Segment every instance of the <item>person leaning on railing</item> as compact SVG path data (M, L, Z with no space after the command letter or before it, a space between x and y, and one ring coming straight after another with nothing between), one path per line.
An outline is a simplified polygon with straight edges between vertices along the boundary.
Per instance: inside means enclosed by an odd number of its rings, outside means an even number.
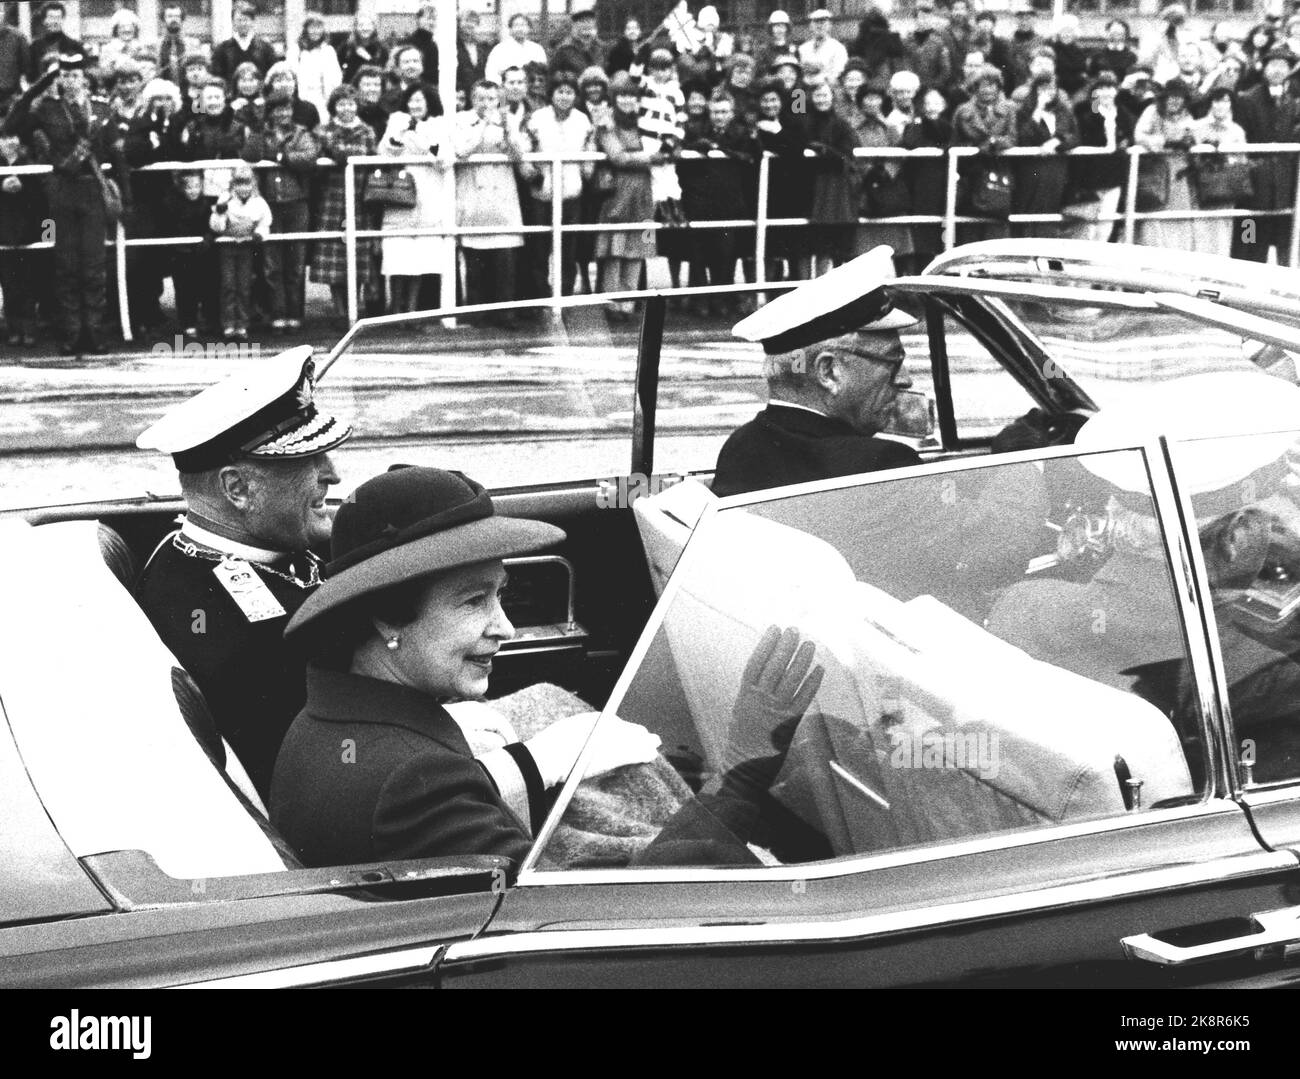
M294 100L286 93L267 99L267 120L260 129L250 132L243 151L244 160L251 162L270 161L277 166L263 173L263 194L273 209L273 233L293 233L306 231L309 223L306 181L314 170L319 153L319 144L313 134L294 122ZM295 330L302 326L305 249L301 241L270 243L265 256L266 277L271 291L272 328L276 330Z
M143 107L129 122L124 142L126 161L134 170L152 164L181 159L177 140L184 122L179 114L181 99L179 88L166 80L153 79L142 93ZM127 249L128 304L137 332L143 337L165 321L161 306L164 279L171 274L174 260L185 253L184 249L137 247ZM134 211L126 223L128 237L135 239L158 237L165 234L166 217L162 207L164 197L171 188L174 176L164 171L142 171L133 174Z
M1209 112L1193 124L1197 149L1217 149L1223 156L1196 156L1194 168L1206 170L1225 170L1230 166L1244 168L1245 156L1222 153L1233 147L1245 148L1246 140L1244 129L1233 120L1233 92L1225 86L1210 92L1208 100ZM1193 221L1196 234L1195 249L1229 256L1237 221L1231 218L1209 218ZM1235 199L1221 201L1208 197L1205 188L1198 185L1198 201L1201 208L1216 209L1235 206Z
M500 232L464 234L460 239L466 266L466 299L470 304L512 301L515 278L515 260L524 240L517 230L523 223L513 165L509 162L476 162L464 160L479 155L504 155L516 161L525 145L517 121L503 113L499 86L481 79L471 89L471 109L455 115L453 134L456 156L461 161L456 170L456 209L458 227L500 226ZM487 316L485 322L510 324L515 320L512 313Z
M854 196L858 172L853 152L857 145L857 137L848 123L835 109L833 84L823 76L817 76L808 84L811 108L805 119L808 145L817 155L811 162L812 179L810 216L812 223L808 231L808 259L800 276L812 277L823 269L844 261L852 250L853 225L857 217L857 208Z
M759 101L760 117L756 125L756 137L760 152L770 154L768 193L766 215L768 219L807 218L809 206L809 187L804 152L807 142L804 127L788 114L788 96L780 80L770 79L760 86ZM791 279L795 276L798 262L804 251L804 225L769 228L766 238L766 279L772 281Z
M1250 144L1297 141L1297 127L1300 123L1300 100L1296 96L1290 78L1292 64L1289 51L1274 48L1267 53L1263 69L1263 81L1241 96L1235 114ZM1254 193L1248 204L1253 210L1293 209L1297 172L1296 155L1289 153L1259 155L1253 163ZM1271 248L1276 248L1278 263L1285 264L1289 257L1292 224L1289 216L1246 218L1254 228L1238 228L1234 234L1232 257L1267 262Z
M1035 77L1031 82L1029 93L1019 107L1017 114L1017 142L1021 146L1038 148L1044 156L1022 159L1017 163L1012 201L1012 212L1031 214L1056 214L1061 210L1069 177L1069 161L1058 155L1073 149L1079 141L1075 114L1069 101L1058 88L1055 76L1044 74ZM1021 234L1055 237L1060 235L1062 227L1052 224L1028 224L1015 227Z
M1187 151L1196 141L1193 119L1187 109L1189 89L1180 79L1173 79L1162 88L1155 103L1147 108L1136 123L1134 140L1145 149L1153 152L1140 163L1147 176L1139 183L1154 194L1147 209L1189 212L1197 208L1190 175L1190 163ZM1188 251L1196 249L1194 223L1190 216L1181 220L1146 219L1138 223L1137 240L1141 244Z
M863 175L862 195L860 201L861 216L871 217L892 216L910 212L910 207L902 197L899 206L881 206L890 191L900 193L906 189L900 178L903 164L899 159L860 159ZM900 138L884 118L883 111L886 92L884 86L878 83L864 83L857 92L857 110L854 128L859 144L866 148L885 148L899 146ZM906 225L868 224L859 226L855 233L854 255L864 253L877 246L886 245L893 249L896 266L905 264L912 252L911 232Z
M322 156L331 159L338 167L327 171L321 184L320 231L343 230L346 208L344 166L350 156L370 156L376 154L377 144L373 129L358 117L358 94L354 87L344 85L335 88L329 97L327 107L330 118L318 131ZM330 285L334 317L345 320L348 315L348 291L346 250L341 240L319 240L314 246L311 264L312 280ZM370 241L358 241L356 260L356 279L360 294L364 296L369 280L371 265L369 254ZM354 214L357 220L362 220L361 184L357 184L354 194Z
M567 155L594 150L594 133L589 118L575 108L577 97L577 81L568 71L560 71L552 79L549 105L533 112L523 127L533 153ZM525 165L526 172L531 178L529 204L525 211L528 224L551 225L552 199L560 199L562 225L577 224L580 214L580 198L585 180L594 170L594 163L572 161L561 165L557 184L554 168L541 161ZM563 295L572 294L577 280L576 234L568 232L561 235L560 284ZM537 269L540 281L545 281L552 258L552 234L540 234L539 252L543 262Z
M707 121L688 121L683 148L700 154L706 159L698 164L694 181L684 185L683 195L686 213L691 221L716 221L753 216L758 148L751 128L736 116L735 102L724 90L718 90L710 102ZM689 282L692 287L734 285L737 258L745 256L745 230L734 227L693 230L694 241ZM738 313L737 296L711 297L706 313L701 299L696 313L733 317Z
M408 88L399 103L400 108L389 117L388 125L378 147L380 154L395 156L429 155L429 164L408 164L402 168L415 182L416 200L414 207L388 206L383 207L382 229L394 233L409 229L447 227L450 200L446 170L436 156L441 145L448 137L448 117L434 115L434 102L428 89L418 82ZM450 241L438 236L407 236L393 234L382 238L382 268L389 285L392 313L404 313L418 309L420 278L430 270L453 264L444 254Z
M953 144L953 128L947 117L947 102L941 91L931 86L919 91L915 118L904 128L900 144L903 149L912 150L927 148L946 150ZM905 161L903 174L910 193L912 213L916 215L942 215L946 212L947 192L947 162L941 158L919 158ZM913 255L909 269L917 273L943 249L942 226L936 223L915 225L912 229Z
M982 156L965 161L962 173L968 185L978 184L982 172L994 164L992 159L1005 150L1017 145L1018 132L1016 107L1003 93L1001 72L987 64L967 80L966 88L972 96L953 112L953 146L978 146ZM1004 221L990 221L985 224L968 225L959 228L958 242L1005 237L1008 231ZM974 208L968 205L963 208L968 211Z
M608 157L596 170L596 184L605 194L597 219L602 224L648 223L653 219L654 207L650 169L668 159L662 152L645 152L638 126L640 91L636 81L623 71L609 83L614 109L599 114L595 124L597 148ZM599 265L599 291L607 293L638 289L645 260L656 252L653 233L647 230L618 229L597 233L595 256ZM631 319L635 304L630 301L612 301L611 318Z
M1115 228L1115 221L1101 220L1117 213L1123 186L1128 176L1128 157L1125 151L1133 144L1135 117L1118 103L1118 81L1113 71L1102 69L1092 82L1086 99L1074 106L1080 146L1104 148L1112 152L1107 155L1081 155L1071 159L1070 201L1093 219L1076 226L1075 238L1104 242L1109 240Z

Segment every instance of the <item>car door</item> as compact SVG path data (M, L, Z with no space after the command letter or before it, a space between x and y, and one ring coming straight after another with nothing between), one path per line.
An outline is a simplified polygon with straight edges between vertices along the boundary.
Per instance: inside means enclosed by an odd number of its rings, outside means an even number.
M1157 444L1099 453L1062 449L926 466L725 499L702 517L608 707L659 732L677 768L577 781L581 760L520 875L482 936L449 946L439 969L442 985L1150 985L1213 983L1272 970L1284 961L1238 946L1204 964L1179 964L1183 949L1238 937L1252 915L1289 906L1300 877L1294 852L1262 847L1236 794L1218 713L1190 548ZM772 625L812 642L821 682L792 718L756 729L753 678L772 674ZM1126 548L1105 548L1087 515L1107 512L1117 475L1127 477ZM1073 503L1082 517L1045 521L1046 507ZM1170 665L1185 693L1170 703Z

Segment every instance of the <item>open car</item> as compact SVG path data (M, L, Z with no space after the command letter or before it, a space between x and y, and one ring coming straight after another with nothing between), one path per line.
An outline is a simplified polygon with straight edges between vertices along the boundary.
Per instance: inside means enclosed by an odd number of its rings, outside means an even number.
M892 288L924 318L904 340L916 384L933 402L908 433L925 464L717 500L707 486L721 440L764 401L758 350L682 317L669 296L650 292L636 337L603 327L598 305L580 297L548 328L519 334L485 359L517 373L489 408L459 401L439 355L413 373L365 341L390 325L356 326L319 389L366 434L342 453L349 487L397 459L460 468L492 485L499 512L558 523L569 536L557 553L512 565L511 619L521 630L500 657L491 696L551 711L591 704L652 728L664 741L661 761L586 781L580 757L523 865L475 855L306 870L270 827L236 762L219 771L189 729L203 703L132 600L128 583L182 506L159 496L10 508L0 526L3 583L0 755L0 983L19 986L612 985L1264 985L1293 980L1300 929L1300 512L1295 450L1300 418L1280 423L1269 390L1298 382L1300 288L1290 271L1102 245L1005 241L959 248ZM824 678L796 721L758 739L776 753L751 823L719 845L706 834L735 765L737 705L773 626L812 642ZM1262 403L1208 438L1160 437L990 452L994 435L1022 416L1050 433L1063 418L1150 401L1182 378L1254 375ZM1249 459L1230 507L1202 499L1205 461ZM544 474L553 454L576 461L567 480ZM525 414L506 402L527 394L548 403Z

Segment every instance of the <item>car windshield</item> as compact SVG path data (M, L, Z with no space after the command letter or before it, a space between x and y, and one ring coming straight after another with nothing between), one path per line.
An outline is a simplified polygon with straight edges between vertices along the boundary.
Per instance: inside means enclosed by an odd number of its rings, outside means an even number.
M812 485L724 503L698 525L608 710L660 733L671 769L635 780L617 773L571 786L568 805L535 864L539 868L615 865L730 865L813 861L1141 811L1195 797L1205 775L1200 719L1177 695L1187 675L1187 647L1143 450L1080 454L1056 452L1035 463L983 463ZM585 842L614 806L628 815L618 847Z

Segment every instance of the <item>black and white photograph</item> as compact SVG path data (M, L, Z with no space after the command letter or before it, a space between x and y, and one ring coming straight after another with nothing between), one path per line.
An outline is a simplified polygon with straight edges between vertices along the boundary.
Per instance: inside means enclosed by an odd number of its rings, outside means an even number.
M958 1016L931 1024L899 994L872 996L871 1029L956 1042L1003 1011L985 989L1018 991L1017 1023L1086 1060L1279 1052L1289 1027L1275 995L1178 991L1300 988L1300 7L1294 0L409 0L58 0L0 7L0 989L33 989L11 1031L41 1054L180 1062L205 1026L194 1008L96 989L940 989ZM280 1037L257 997L225 995L216 1022ZM1047 989L1090 990L1062 1015Z

